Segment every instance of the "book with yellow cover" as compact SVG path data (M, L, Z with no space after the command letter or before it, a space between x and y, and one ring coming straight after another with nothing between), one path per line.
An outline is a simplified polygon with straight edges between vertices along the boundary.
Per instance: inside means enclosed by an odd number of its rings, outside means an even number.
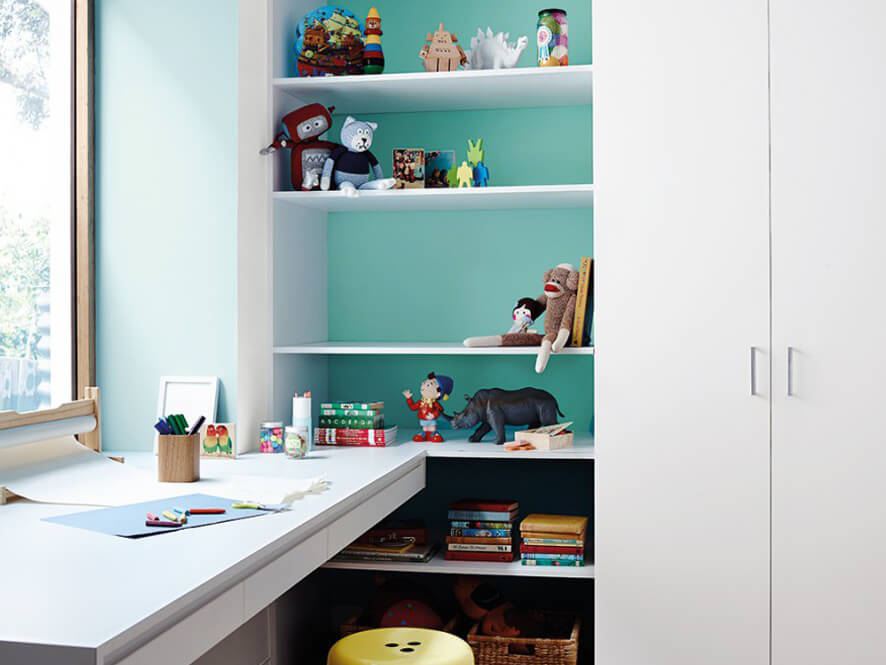
M579 281L576 298L576 302L570 342L570 346L577 347L581 347L584 342L585 325L590 289L590 280L592 259L589 257L583 257L581 261L579 273Z
M539 514L531 514L522 520L520 527L521 534L525 536L530 535L537 538L555 538L564 534L583 535L586 531L588 518L583 516Z

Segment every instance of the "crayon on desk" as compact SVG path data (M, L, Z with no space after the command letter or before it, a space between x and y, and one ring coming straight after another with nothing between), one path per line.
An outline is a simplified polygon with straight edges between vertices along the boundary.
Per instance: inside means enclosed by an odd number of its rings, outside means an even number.
M178 522L158 520L146 520L145 525L152 527L178 527L182 526L182 523Z
M193 508L188 511L190 515L201 515L224 514L227 510L223 508Z

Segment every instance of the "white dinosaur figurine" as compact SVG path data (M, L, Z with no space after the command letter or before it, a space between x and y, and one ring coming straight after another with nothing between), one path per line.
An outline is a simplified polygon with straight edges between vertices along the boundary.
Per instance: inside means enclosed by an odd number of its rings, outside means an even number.
M465 68L477 70L484 69L492 69L511 68L515 66L523 51L527 48L529 41L527 36L521 36L516 43L508 42L509 34L500 32L494 35L491 29L487 27L486 35L478 28L477 35L471 38L471 50L466 53L468 60Z

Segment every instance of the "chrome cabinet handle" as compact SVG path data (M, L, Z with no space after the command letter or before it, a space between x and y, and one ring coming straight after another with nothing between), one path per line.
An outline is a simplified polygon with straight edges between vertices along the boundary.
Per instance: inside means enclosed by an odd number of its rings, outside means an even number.
M794 347L788 345L787 350L787 396L792 397L796 396L794 389Z
M757 347L753 346L750 346L750 396L757 396L757 391L756 386L757 382L756 355Z

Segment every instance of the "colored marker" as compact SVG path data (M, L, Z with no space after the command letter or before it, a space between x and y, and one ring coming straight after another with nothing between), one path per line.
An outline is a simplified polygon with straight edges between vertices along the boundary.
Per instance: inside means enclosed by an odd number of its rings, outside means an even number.
M172 510L176 513L180 514L181 515L187 516L190 514L190 510L184 510L180 508L177 507L173 507Z
M170 511L166 510L162 512L163 517L171 521L181 522L182 524L186 522L186 519L184 515L179 515Z
M159 521L158 517L152 513L148 512L146 516L148 520L155 521Z
M171 434L171 430L168 424L161 417L154 426L154 427L160 434L165 435Z
M226 510L222 508L193 508L188 511L192 515L197 515L204 514L208 515L215 514L222 514L226 513Z
M201 415L193 425L190 429L188 433L189 435L193 435L197 433L200 429L205 421L205 416Z
M146 520L145 525L152 527L179 527L183 525L178 522L173 521L151 520Z

